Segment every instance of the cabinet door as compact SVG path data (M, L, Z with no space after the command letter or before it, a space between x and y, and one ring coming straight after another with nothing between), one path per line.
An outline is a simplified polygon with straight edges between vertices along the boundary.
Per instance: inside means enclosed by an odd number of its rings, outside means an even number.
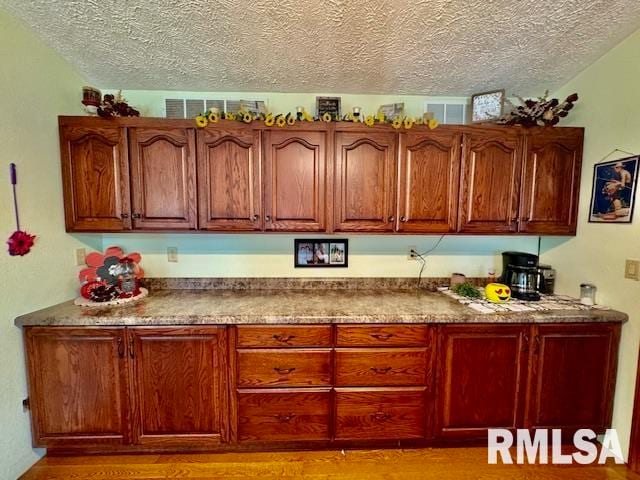
M602 433L611 423L612 406L615 383L620 326L611 324L572 324L567 325L538 325L533 344L534 357L530 387L528 415L526 426L533 428L562 428L566 434L581 428L588 428Z
M226 396L226 339L224 327L182 327L154 328L138 327L129 329L130 349L134 375L133 401L133 427L134 443L147 446L185 447L202 448L218 445L226 439L228 410Z
M583 138L583 129L542 129L533 131L527 139L523 171L523 185L522 190L520 231L535 234L556 234L573 235L576 231Z
M197 134L198 150L198 185L199 223L200 229L216 231L249 231L262 229L262 224L260 140L259 132L246 129L233 129L214 128L198 130Z
M193 129L131 128L129 132L130 147L133 229L160 229L187 230L196 228L196 172L195 133Z
M124 328L103 328L29 327L25 328L34 447L61 448L81 445L85 447L114 444L121 445L128 442L128 407Z
M67 125L60 127L61 156L66 225L67 231L119 231L131 228L129 193L129 178L127 156L127 142L125 129L117 127L87 127Z
M437 402L436 435L442 438L460 439L486 438L488 428L504 428L513 430L521 426L523 420L527 373L528 337L529 327L517 325L449 325L442 327L439 336L439 361Z
M424 233L443 233L456 231L457 225L458 193L460 169L460 149L462 137L458 132L445 130L443 133L439 132L402 134L400 139L401 145L400 174L399 215L398 231Z
M290 132L267 131L264 135L265 167L265 226L266 230L291 231L325 231L326 197L325 193L326 175L326 133L321 131L309 132L298 131Z
M463 232L476 233L505 233L517 231L522 157L522 141L513 130L500 130L489 129L465 135L463 140L462 173L460 204L459 230Z
M337 132L335 143L335 187L334 210L334 231L343 231L388 232L393 230L395 225L396 195L396 166L397 134L382 132L358 133L347 132Z

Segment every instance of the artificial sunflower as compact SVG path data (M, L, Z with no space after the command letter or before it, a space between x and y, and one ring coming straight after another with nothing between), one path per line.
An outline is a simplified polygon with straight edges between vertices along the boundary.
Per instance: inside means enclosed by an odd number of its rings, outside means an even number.
M208 122L207 118L205 116L201 115L197 116L196 115L195 122L197 127L199 128L203 128L207 126Z
M275 122L275 118L273 114L271 113L270 113L266 115L265 122L265 126L270 127L272 127L273 126Z
M242 115L242 121L245 123L252 123L250 122L254 119L253 118L250 113L246 112Z
M399 116L395 116L392 122L392 127L395 129L399 129L402 125L402 118Z
M208 122L211 123L216 123L218 122L220 118L219 114L214 112L210 112L207 117Z
M354 119L354 115L350 112L344 116L344 120L347 121L353 121Z
M405 117L404 121L403 122L405 129L411 129L413 126L415 122L415 121L414 117Z
M276 120L276 126L277 126L281 128L286 127L284 126L288 123L287 122L284 116L280 115L279 115Z
M286 118L286 123L291 126L295 124L296 120L296 118L294 115L290 114L288 114Z
M382 112L378 112L376 115L376 120L380 123L385 123L385 116Z
M434 129L438 127L439 126L439 122L435 118L429 120L427 126L428 124L429 129Z
M423 125L424 123L423 119L424 118L420 117L417 119L416 120L415 124L418 125Z
M322 115L322 120L325 122L330 122L332 121L332 117L330 113L328 112L327 112Z
M303 113L303 120L309 122L313 122L313 116L309 114L306 110L303 110L302 115Z
M228 120L236 120L236 115L230 112L229 113L225 113L225 118Z
M364 122L364 124L370 127L374 125L375 121L375 118L371 115L367 115Z

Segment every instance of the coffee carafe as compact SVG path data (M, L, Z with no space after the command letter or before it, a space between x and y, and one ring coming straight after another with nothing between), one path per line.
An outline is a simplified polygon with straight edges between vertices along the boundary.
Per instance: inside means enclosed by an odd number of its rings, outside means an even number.
M521 252L503 252L503 270L501 278L501 282L507 285L511 288L511 294L513 298L529 301L536 301L540 300L540 295L538 289L540 273L538 270L538 255Z

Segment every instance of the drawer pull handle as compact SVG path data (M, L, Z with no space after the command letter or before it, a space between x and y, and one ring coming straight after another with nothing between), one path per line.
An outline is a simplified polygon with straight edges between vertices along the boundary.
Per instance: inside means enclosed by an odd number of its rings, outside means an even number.
M393 334L389 333L384 334L382 333L378 334L371 334L372 337L376 339L384 341L389 340L392 336L393 338Z
M392 417L391 413L387 413L380 411L371 415L374 420L377 421L386 421L391 419Z
M282 423L289 423L292 419L296 417L296 415L292 413L290 413L286 415L282 415L278 414L273 417L277 418L275 419Z
M295 367L285 368L279 367L275 367L274 370L276 372L279 374L283 374L284 375L289 374L296 370L296 368Z
M388 366L386 367L371 367L370 370L377 374L385 374L389 373L392 369L392 367Z
M287 343L296 337L293 335L282 335L276 334L272 337L277 341L283 343Z

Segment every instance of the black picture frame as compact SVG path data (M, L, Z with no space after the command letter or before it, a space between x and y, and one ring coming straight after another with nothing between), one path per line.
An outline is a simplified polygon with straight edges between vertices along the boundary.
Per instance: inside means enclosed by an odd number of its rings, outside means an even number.
M636 190L637 188L640 164L640 156L635 155L615 160L598 163L594 165L592 189L588 217L588 223L631 224L633 220ZM614 188L622 182L621 188ZM625 182L623 179L623 175L627 177ZM615 206L619 202L619 209ZM621 169L617 168L619 164Z
M329 113L332 117L333 120L339 120L341 117L341 97L327 97L318 96L316 99L316 113L318 118L322 118L324 113Z
M327 238L317 239L294 239L294 268L348 268L348 239L331 239ZM321 260L326 254L326 262Z

